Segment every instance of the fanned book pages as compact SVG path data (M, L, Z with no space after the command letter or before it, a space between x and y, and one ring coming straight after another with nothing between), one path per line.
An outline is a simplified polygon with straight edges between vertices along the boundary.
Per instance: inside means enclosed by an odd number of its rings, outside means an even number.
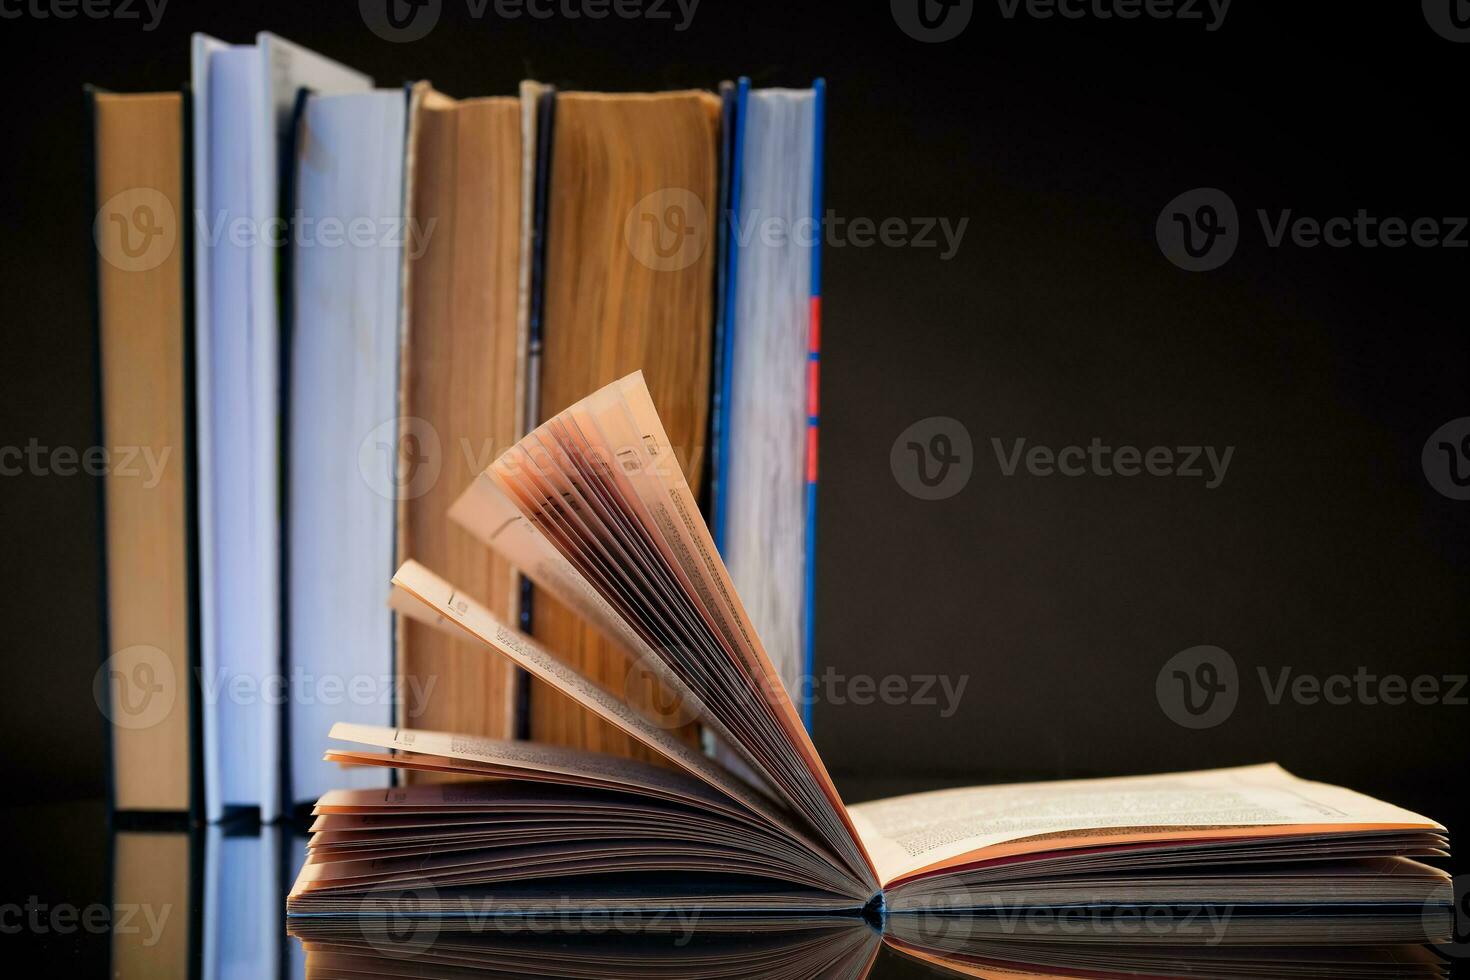
M409 560L394 577L396 607L514 663L649 750L663 766L571 748L402 729L339 725L328 758L346 764L418 770L494 780L330 793L319 800L307 859L287 900L290 915L367 937L388 918L428 916L447 934L567 912L692 915L705 927L756 916L870 918L894 947L977 976L1064 971L1047 957L1115 965L1125 972L1172 943L1187 962L1198 945L1222 962L1270 945L1299 948L1303 975L1335 975L1329 948L1351 945L1391 950L1380 964L1414 963L1414 944L1445 940L1453 926L1451 879L1421 860L1446 856L1446 831L1432 820L1351 791L1297 778L1274 765L1182 774L958 789L844 806L720 560L641 374L612 383L548 420L490 466L455 505L453 517L630 652L676 700L657 713L633 707L422 565ZM690 720L707 726L739 763L727 768L672 733ZM1123 928L1142 909L1151 930ZM1049 922L1054 943L1030 944Z
M503 619L516 619L518 582L511 566L446 520L447 509L468 480L523 435L526 376L526 326L521 309L522 277L528 275L523 238L524 162L521 101L513 96L455 100L422 83L413 87L409 167L409 225L420 243L407 254L402 390L399 429L385 439L397 457L395 492L399 502L399 552L418 556L449 575ZM502 737L516 734L517 672L505 661L469 657L461 639L401 617L399 621L400 724Z
M712 329L719 100L709 92L688 91L653 94L558 93L549 95L544 227L544 269L541 285L540 421L588 392L641 367L682 462L696 475L702 468L709 414ZM626 651L591 629L553 597L538 591L531 605L535 637L606 686L640 704L654 703L661 695L653 679L635 670ZM637 743L545 686L532 686L530 730L533 738L621 754L642 754Z

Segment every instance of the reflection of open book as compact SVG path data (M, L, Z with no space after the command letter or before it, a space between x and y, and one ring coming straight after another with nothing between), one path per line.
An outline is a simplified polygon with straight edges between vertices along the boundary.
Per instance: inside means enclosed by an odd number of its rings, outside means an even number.
M896 947L984 976L1026 939L1034 950L1080 942L1116 941L1113 968L1128 964L1126 949L1180 943L1213 948L1255 944L1414 944L1446 938L1453 898L1448 876L1413 859L1445 854L1445 830L1433 821L1346 790L1299 780L1274 765L1178 775L951 790L845 807L750 624L680 471L639 374L604 388L548 421L492 465L455 505L451 516L623 646L668 692L657 716L634 711L423 567L408 561L394 579L396 609L493 649L652 749L669 762L668 768L560 748L431 732L339 725L332 736L364 747L333 749L327 757L343 763L440 772L497 781L330 793L319 801L310 854L287 903L292 915L347 915L359 922L387 914L431 914L441 923L676 910L707 922L755 914L861 916L881 922ZM691 720L703 725L717 747L714 759L670 734Z
M526 923L497 924L497 928L452 931L421 919L389 929L362 922L351 932L330 921L293 919L289 930L305 947L305 980L359 980L371 977L408 977L441 980L546 977L609 980L694 980L802 980L819 977L829 980L856 980L867 975L881 944L873 930L851 919L751 919L727 928L701 929L674 918L625 917L599 928L549 935L547 929Z
M448 927L420 918L392 924L356 921L349 930L336 920L293 919L289 929L305 950L305 980L363 980L370 977L429 978L452 980L511 977L597 978L601 980L864 980L869 977L932 977L916 960L968 975L1005 980L1080 978L1108 980L1145 980L1183 977L1246 980L1305 977L1358 978L1435 978L1445 971L1437 955L1424 947L1324 946L1200 946L1182 953L1177 947L1075 942L1056 944L1034 941L994 946L963 958L945 959L890 939L891 952L882 954L880 933L857 919L764 918L712 929L669 917L625 917L575 930L552 931L532 922L497 923L493 928Z

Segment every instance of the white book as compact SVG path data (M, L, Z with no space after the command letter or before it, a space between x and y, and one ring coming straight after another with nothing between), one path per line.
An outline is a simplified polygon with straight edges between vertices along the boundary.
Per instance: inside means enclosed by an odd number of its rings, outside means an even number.
M394 715L394 629L387 596L394 563L397 457L396 433L402 256L409 237L403 220L407 93L396 90L309 97L299 122L294 212L302 230L293 241L287 499L287 631L292 690L287 716L291 803L311 802L332 788L386 786L388 773L373 768L343 769L322 760L321 746L335 720L390 725Z
M279 149L288 133L293 103L301 89L326 92L367 90L371 79L266 33L252 45L232 46L196 33L192 53L196 210L196 362L201 655L206 816L216 822L230 806L258 808L264 821L282 814L282 745L285 671L281 660L279 446L280 371L277 244L291 237L279 214Z

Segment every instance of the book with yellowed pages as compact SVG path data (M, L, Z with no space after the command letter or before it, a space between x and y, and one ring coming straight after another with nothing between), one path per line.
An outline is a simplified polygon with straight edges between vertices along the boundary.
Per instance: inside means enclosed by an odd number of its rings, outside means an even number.
M631 655L673 698L652 709L632 707L422 565L408 560L393 578L394 608L512 662L651 751L661 765L564 747L408 729L338 724L329 761L462 776L467 781L328 793L318 801L307 859L287 900L290 917L368 934L390 919L428 917L440 934L577 914L656 915L675 910L715 929L725 920L867 918L897 950L973 975L1060 975L1081 949L1092 975L1139 972L1158 948L1170 947L1176 975L1198 953L1228 975L1261 975L1248 951L1261 947L1301 948L1292 975L1343 975L1340 956L1310 952L1358 945L1374 951L1351 972L1373 976L1375 962L1434 974L1434 965L1410 950L1447 938L1452 928L1452 880L1422 860L1447 856L1447 830L1435 821L1349 790L1297 778L1274 764L1166 775L953 789L845 806L720 560L640 373L608 385L546 421L487 468L455 503L450 516ZM704 754L675 734L690 722L705 726L720 751Z
M424 234L425 247L404 257L404 328L397 445L397 552L420 556L487 602L497 617L516 619L519 583L510 565L444 519L459 487L523 435L527 378L524 282L529 273L526 242L524 98L496 97L456 100L420 82L411 89L408 162L408 219ZM397 630L399 673L415 696L401 703L398 724L512 738L517 732L517 684L515 667L497 659L468 657L460 640L399 616Z
M709 422L713 340L713 291L716 253L712 220L718 209L720 101L712 92L690 90L659 93L548 92L544 97L548 114L542 159L545 206L540 221L544 252L535 292L540 313L531 342L540 356L533 422L543 421L580 396L641 367L672 441L698 492ZM538 641L622 698L639 706L654 704L667 696L624 652L560 601L556 591L542 588L532 594L530 631ZM649 759L646 747L534 679L530 689L528 726L532 739ZM699 736L692 725L678 730L691 743Z

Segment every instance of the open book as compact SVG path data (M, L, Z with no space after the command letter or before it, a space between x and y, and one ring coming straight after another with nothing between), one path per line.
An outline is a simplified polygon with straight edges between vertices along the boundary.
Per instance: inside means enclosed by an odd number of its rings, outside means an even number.
M657 713L633 710L429 570L409 560L393 579L395 609L502 655L655 752L666 767L564 748L427 731L338 724L329 761L442 773L480 780L329 793L318 802L308 859L287 901L292 917L369 919L386 915L427 915L442 923L594 912L655 914L675 909L709 923L757 916L868 917L899 949L984 976L1023 938L1120 940L1131 948L1152 944L1418 944L1446 939L1452 925L1450 877L1415 859L1446 856L1446 831L1434 821L1351 791L1301 780L1272 765L1174 775L956 789L845 807L737 596L638 373L605 387L551 419L494 462L452 507L452 517L627 650L667 694ZM705 754L673 734L693 721L705 728L716 750ZM1105 910L1147 908L1149 929Z

